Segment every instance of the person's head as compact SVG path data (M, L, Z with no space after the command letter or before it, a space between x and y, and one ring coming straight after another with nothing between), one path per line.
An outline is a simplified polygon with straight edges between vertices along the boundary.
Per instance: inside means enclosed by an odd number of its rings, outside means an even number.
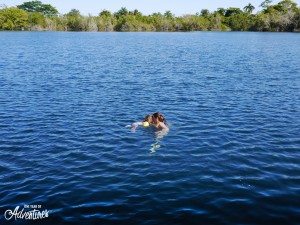
M164 122L165 120L164 116L162 114L158 112L157 112L153 114L154 119L159 121L160 122Z
M144 122L148 122L150 124L152 121L152 115L149 114L145 116L147 117L144 118Z

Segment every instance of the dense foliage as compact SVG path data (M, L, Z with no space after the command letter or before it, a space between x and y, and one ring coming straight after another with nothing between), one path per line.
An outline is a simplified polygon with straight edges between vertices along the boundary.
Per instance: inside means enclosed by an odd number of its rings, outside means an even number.
M273 0L265 0L260 6L261 10L253 14L255 7L250 3L242 9L238 8L219 8L214 12L204 9L193 15L185 15L178 17L174 16L169 10L164 13L154 13L150 15L144 15L137 10L129 11L125 8L122 8L118 11L114 13L104 10L97 16L90 15L86 16L81 15L79 10L73 9L68 13L63 15L58 13L56 8L48 4L44 4L40 1L25 2L20 6L7 8L5 5L0 6L0 30L18 30L73 31L204 31L202 30L234 31L300 31L300 9L297 4L290 0L284 0L274 5L271 4Z

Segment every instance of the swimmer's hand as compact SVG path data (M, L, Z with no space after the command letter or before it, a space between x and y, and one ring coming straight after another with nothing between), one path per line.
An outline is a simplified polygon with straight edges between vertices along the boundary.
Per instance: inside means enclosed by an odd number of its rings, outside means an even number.
M145 127L149 127L150 126L148 122L144 122L141 124Z
M141 122L136 122L130 125L126 125L126 127L131 129L132 132L136 132L135 131L139 125L143 125L143 123Z

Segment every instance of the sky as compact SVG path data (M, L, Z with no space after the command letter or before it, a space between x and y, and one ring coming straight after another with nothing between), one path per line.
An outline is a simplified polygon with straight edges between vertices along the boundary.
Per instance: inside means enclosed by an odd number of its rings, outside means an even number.
M201 11L203 9L207 9L210 11L214 11L218 8L224 8L235 7L243 9L247 5L250 3L255 7L254 13L262 9L258 6L265 0L39 0L45 4L49 4L53 6L62 14L68 13L72 9L78 9L82 15L86 15L90 14L95 16L99 14L103 9L108 10L114 12L118 11L121 7L125 7L129 10L137 9L145 15L149 15L155 12L159 12L163 13L168 10L177 16L181 16L187 14L194 14ZM4 4L9 7L14 6L20 5L24 2L33 1L31 0L0 0L0 5ZM300 0L293 0L293 2L297 3L298 7L300 6ZM272 4L277 4L281 0L273 0Z

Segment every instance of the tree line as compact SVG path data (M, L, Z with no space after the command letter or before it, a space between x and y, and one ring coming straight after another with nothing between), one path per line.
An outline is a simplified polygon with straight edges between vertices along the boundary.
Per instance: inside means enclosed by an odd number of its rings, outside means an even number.
M44 4L40 1L34 1L26 2L15 7L8 7L4 5L0 5L0 30L18 30L41 31L208 31L275 31L279 32L283 31L288 32L300 31L300 9L294 1L290 0L284 0L276 4L272 4L272 0L266 0L260 4L260 9L257 13L253 14L255 7L250 3L242 9L232 7L226 8L219 8L215 11L211 12L206 9L202 9L199 13L180 16L175 16L170 10L163 13L154 13L150 15L143 15L140 11L136 10L130 11L123 7L118 11L113 13L107 10L101 11L98 16L94 16L90 15L86 16L81 15L80 10L72 9L68 14L60 14L54 6L48 4Z

